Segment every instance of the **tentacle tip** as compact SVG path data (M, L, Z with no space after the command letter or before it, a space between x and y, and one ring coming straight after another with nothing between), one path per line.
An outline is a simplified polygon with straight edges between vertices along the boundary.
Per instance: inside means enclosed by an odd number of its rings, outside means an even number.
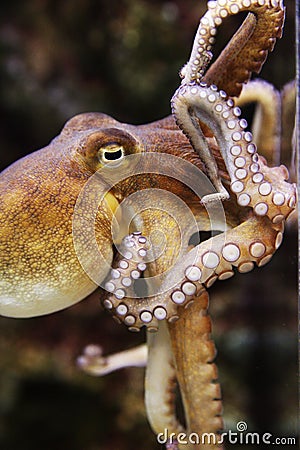
M83 351L83 355L87 357L97 357L102 356L103 352L103 350L101 346L94 344L90 344L86 346Z
M84 370L84 368L85 368L87 364L87 360L85 356L81 355L80 356L76 358L76 364L80 369Z
M184 79L186 74L187 68L187 64L186 64L180 69L179 74L180 78L183 79Z
M96 367L98 372L100 366L103 370L106 365L106 358L102 357L103 353L102 347L94 344L90 344L83 349L83 353L77 357L76 362L77 366L82 370L86 372L93 373Z

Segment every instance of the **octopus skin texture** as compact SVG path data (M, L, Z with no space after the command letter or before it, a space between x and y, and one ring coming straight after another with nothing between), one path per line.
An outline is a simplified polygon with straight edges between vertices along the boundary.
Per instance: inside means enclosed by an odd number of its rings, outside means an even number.
M253 73L259 72L267 56L282 33L284 10L282 2L275 0L219 0L209 2L206 14L201 18L189 60L180 72L181 83L171 99L172 115L156 122L137 126L121 123L105 114L89 113L76 116L67 123L59 135L46 147L16 162L0 175L0 315L12 317L32 317L57 311L78 302L100 287L101 302L117 321L123 323L132 331L147 330L147 345L125 354L105 359L97 347L90 347L79 360L79 365L89 373L101 375L129 364L146 365L145 403L150 425L156 434L167 428L171 432L207 432L218 436L223 427L221 397L209 316L207 291L216 280L225 280L237 272L245 273L268 263L282 242L285 222L296 208L296 186L289 182L289 171L283 166L269 167L265 157L260 155L246 121L241 117L242 89ZM217 30L227 17L245 11L249 14L216 61L211 64ZM191 236L202 231L212 231L210 212L221 207L223 220L218 221L218 234L201 243L192 244ZM193 177L186 167L192 167L207 178L212 188L199 197L187 181ZM175 379L179 386L185 413L185 427L177 420L174 393ZM98 189L82 200L86 187L93 179ZM175 157L174 175L163 167ZM222 448L220 444L196 446L201 449ZM97 258L89 245L96 242ZM185 212L191 211L193 223ZM151 157L155 167L149 168ZM84 265L80 258L84 253Z

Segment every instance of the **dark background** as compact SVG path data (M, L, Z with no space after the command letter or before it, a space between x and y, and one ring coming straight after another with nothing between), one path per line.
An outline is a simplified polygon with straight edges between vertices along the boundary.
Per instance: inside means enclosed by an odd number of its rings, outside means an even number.
M1 169L22 156L44 146L59 133L66 120L79 112L102 111L128 123L146 123L170 114L170 99L179 83L178 71L188 58L198 21L205 10L205 2L194 0L160 1L156 0L72 0L58 1L42 0L12 1L3 0L0 7L0 157ZM65 311L41 318L21 320L0 318L0 450L62 450L131 450L139 446L145 450L159 448L146 420L143 402L143 369L127 369L100 379L95 379L79 372L74 361L84 346L92 342L103 345L105 354L136 345L144 340L144 332L138 335L130 333L102 312L96 299L89 299ZM297 300L296 289L297 259L295 226L287 229L285 242L273 259L266 267L218 284L211 289L211 309L218 352L217 360L222 384L226 427L233 429L239 420L245 420L252 431L272 433L277 436L294 436L297 429ZM279 89L294 77L294 1L286 1L287 15L284 37L276 46L261 74ZM237 20L231 18L219 29L217 51L224 45L237 25Z

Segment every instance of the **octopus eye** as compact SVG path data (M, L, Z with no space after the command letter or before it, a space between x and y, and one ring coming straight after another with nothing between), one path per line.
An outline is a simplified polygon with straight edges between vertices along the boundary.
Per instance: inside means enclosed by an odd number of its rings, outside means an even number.
M98 160L103 164L112 163L110 162L120 163L124 157L125 155L125 151L123 146L117 143L112 143L102 146L98 151Z

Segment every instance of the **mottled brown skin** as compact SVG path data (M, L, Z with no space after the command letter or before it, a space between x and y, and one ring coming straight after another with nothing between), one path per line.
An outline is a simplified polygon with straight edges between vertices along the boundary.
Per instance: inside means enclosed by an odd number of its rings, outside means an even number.
M46 147L16 162L2 173L0 179L0 223L1 227L0 244L0 269L1 273L0 296L0 314L18 317L28 317L49 313L66 307L84 298L98 287L85 273L78 261L74 248L72 236L72 218L75 204L82 187L101 165L97 157L97 150L104 144L111 141L122 142L128 154L156 151L179 156L203 168L202 163L171 117L148 125L134 126L123 124L103 114L92 113L76 116L67 123L59 136ZM158 176L142 176L131 178L116 186L113 191L100 206L95 229L98 245L108 263L112 261L113 255L111 231L112 212L123 198L140 189L158 187L172 191L190 204L196 215L201 216L203 208L187 188L164 177ZM99 279L106 277L106 270L99 267Z
M19 317L38 315L61 309L83 298L96 288L96 284L89 279L81 267L74 249L72 237L72 217L76 200L84 184L101 166L98 157L99 147L118 142L127 154L148 152L167 153L186 159L206 172L200 148L191 147L189 133L186 128L187 120L177 115L180 131L172 117L148 125L136 126L122 124L103 114L84 114L71 119L58 137L46 148L14 164L1 175L0 222L1 227L0 246L1 257L0 314ZM208 300L203 286L198 279L197 291L179 311L181 319L174 323L174 315L168 324L174 359L170 358L165 362L173 384L174 365L184 404L188 432L197 432L200 437L203 432L217 433L222 426L220 394L216 369L212 362L215 355L215 349L210 337L211 325L206 313ZM247 82L251 73L259 71L276 38L280 37L284 14L282 4L267 0L261 4L254 0L247 6L247 0L232 2L225 5L223 0L218 3L210 2L209 7L218 19L233 12L230 8L251 11L250 15L216 62L205 72L211 46L209 27L204 45L204 58L196 63L191 59L185 70L185 83L204 81L208 84L216 84L230 96L239 95L243 83ZM235 196L231 195L225 204L227 223L232 229L225 233L225 247L219 237L214 238L215 256L223 257L222 264L203 282L207 288L217 279L232 274L232 248L241 252L233 261L242 273L251 270L255 263L264 265L281 243L284 219L289 212L269 218L256 216L251 208L237 205ZM113 259L113 245L111 233L112 216L119 202L134 192L148 188L168 189L184 200L193 212L202 230L210 229L205 209L186 186L162 176L147 174L128 179L114 186L100 206L96 220L96 238L100 249L110 263ZM147 237L159 225L166 237L166 252L148 266L149 275L159 274L171 266L178 251L179 234L173 219L161 211L141 211L142 231ZM148 405L148 412L155 433L167 424L174 427L168 431L178 432L182 428L175 418L175 405L168 403L170 383L162 383L162 404ZM194 123L204 135L217 166L217 178L227 183L232 174L227 171L213 132L214 125L193 117ZM271 171L270 180L276 183L278 176L285 180L287 173L283 167ZM292 211L295 201L294 190L292 186L285 200ZM107 274L105 266L99 268L99 279L103 279ZM266 177L270 173L270 169L258 160ZM179 284L175 289L182 289L177 273L170 273ZM156 380L152 380L152 388L146 383L149 399ZM166 409L165 418L158 414L159 409ZM180 216L183 226L188 226L188 220ZM125 298L129 308L133 299ZM216 126L224 125L221 119ZM150 353L150 365L154 356ZM157 344L166 344L164 339ZM185 269L184 260L181 269ZM207 448L200 445L195 448Z
M51 142L49 146L18 161L1 174L0 220L1 226L0 246L1 258L1 292L0 313L4 315L21 316L32 316L54 311L78 301L96 288L80 267L72 244L72 215L79 192L92 172L77 150L77 145L84 137L84 133L73 135L74 128L67 125L60 136ZM107 204L101 205L101 226L98 230L98 238L107 257L112 260L112 250L110 246L110 225L112 214ZM14 299L12 303L5 302L5 297ZM73 286L72 293L69 287Z
M204 292L200 295L195 297L194 301L187 309L183 310L181 320L169 326L173 352L176 363L176 370L181 392L186 415L187 427L190 433L198 433L201 439L200 433L213 433L216 437L216 444L207 440L201 445L195 445L187 446L187 448L199 448L206 450L220 449L218 433L223 429L221 392L218 380L218 373L216 365L213 362L216 355L216 351L214 343L211 337L211 320L207 312L208 306L208 292ZM191 341L195 342L195 345L191 345ZM183 335L182 331L183 326L185 331ZM209 416L210 420L206 420Z

